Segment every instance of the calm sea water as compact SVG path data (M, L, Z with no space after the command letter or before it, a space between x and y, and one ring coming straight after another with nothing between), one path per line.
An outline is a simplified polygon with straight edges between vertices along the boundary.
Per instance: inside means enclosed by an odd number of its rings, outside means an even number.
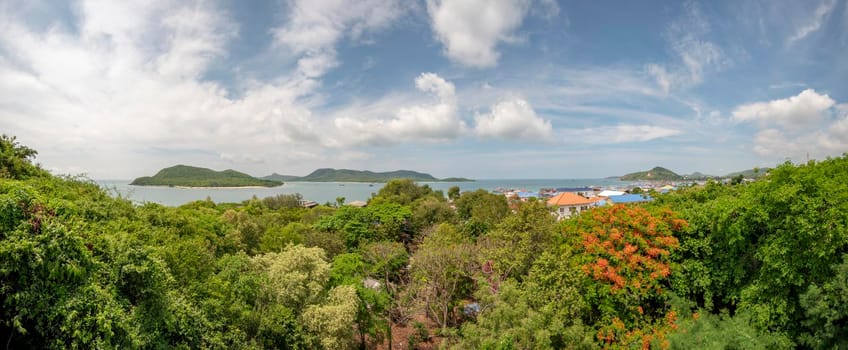
M200 188L196 189L129 185L130 180L98 180L99 184L115 195L119 194L135 202L152 202L170 206L177 206L193 201L209 198L216 202L240 202L255 197L262 198L279 194L287 194L300 193L304 199L322 203L335 201L337 197L345 197L346 203L358 200L366 201L383 187L383 183L317 182L287 182L282 186L270 188ZM611 179L565 179L561 180L551 179L488 179L471 182L420 182L428 185L435 190L447 191L451 186L459 186L462 191L470 191L480 189L491 191L498 188L519 189L530 191L537 191L541 188L574 187L593 186L608 188L622 188L632 183Z

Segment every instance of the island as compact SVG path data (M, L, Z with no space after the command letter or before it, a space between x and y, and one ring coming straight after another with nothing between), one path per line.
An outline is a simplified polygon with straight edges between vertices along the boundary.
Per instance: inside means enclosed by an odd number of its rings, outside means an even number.
M410 179L414 181L425 182L469 182L474 180L465 178L453 177L443 179L439 179L429 174L407 170L400 170L385 172L376 172L359 170L326 168L322 168L314 171L308 175L301 177L286 175L281 175L276 173L261 178L266 180L289 181L318 182L360 182L383 183L387 182L392 179Z
M129 185L146 186L200 187L275 187L284 184L281 181L256 178L246 174L230 169L222 171L217 171L205 168L182 165L176 165L161 170L153 176L139 177L132 181Z
M683 176L679 175L672 171L668 169L661 167L657 166L650 170L638 172L630 173L620 177L620 180L625 181L642 181L646 180L667 181L676 181L683 180Z
M754 168L746 170L735 172L725 175L726 178L732 178L737 177L741 175L743 178L752 179L758 179L767 176L771 169L772 168L761 168L757 167L759 168Z

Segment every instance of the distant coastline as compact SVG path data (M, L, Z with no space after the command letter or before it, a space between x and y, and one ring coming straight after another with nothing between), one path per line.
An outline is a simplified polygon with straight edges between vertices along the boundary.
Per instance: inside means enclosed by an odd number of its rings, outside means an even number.
M314 171L308 175L304 176L283 175L276 173L260 178L267 180L298 182L334 182L385 183L393 179L410 179L417 182L471 182L475 180L459 177L450 177L442 179L437 178L427 173L423 173L409 170L399 170L384 172L376 172L365 170L339 169L328 168L321 168Z
M173 185L175 186L167 185L141 185L129 183L128 186L138 187L155 188L182 189L212 190L225 189L261 189L282 187L284 184L276 186L258 186L254 185L248 186L181 186Z

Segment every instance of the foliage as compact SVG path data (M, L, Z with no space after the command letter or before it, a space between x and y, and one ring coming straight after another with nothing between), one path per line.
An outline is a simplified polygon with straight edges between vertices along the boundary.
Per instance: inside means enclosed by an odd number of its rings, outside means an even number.
M484 349L578 348L594 348L593 338L586 330L581 320L586 308L577 287L582 277L578 270L567 267L568 253L545 252L537 259L523 283L518 283L513 279L506 280L494 293L492 289L482 289L476 293L483 309L474 322L465 323L462 327L462 339L455 347L459 349L469 348Z
M834 269L848 249L848 158L844 157L794 166L788 163L771 170L766 180L735 186L715 184L685 190L665 196L657 201L657 205L670 205L679 210L691 225L680 237L681 273L672 278L676 293L696 301L710 312L727 309L732 313L741 308L750 310L755 325L760 329L769 329L785 332L795 339L809 330L804 328L805 309L801 304L801 297L812 285L823 286L834 274Z
M36 153L4 135L0 142L0 334L7 348L108 348L299 349L369 347L392 340L391 327L423 314L436 322L443 347L496 349L531 348L736 348L845 348L848 282L848 157L774 168L761 180L733 185L713 182L658 195L652 203L595 208L558 223L542 202L516 203L510 210L504 197L481 191L447 191L457 209L453 210L441 192L408 180L390 181L364 208L319 206L308 210L295 205L298 195L284 195L235 203L193 202L176 208L112 197L87 178L51 176L29 161ZM432 331L421 324L413 338L401 339L419 347Z
M371 205L387 202L396 203L402 205L410 205L415 201L426 196L430 196L434 194L433 190L427 185L420 186L410 179L395 179L389 181L377 194L376 193L368 204Z
M460 196L461 195L460 188L459 186L451 186L448 190L447 194L449 199L453 201L457 200Z
M801 305L804 309L806 317L804 324L808 328L808 333L801 336L802 343L813 348L843 348L848 347L848 311L848 255L843 255L843 262L834 267L834 275L820 286L813 283L801 297Z
M410 264L413 287L419 299L427 311L428 316L438 323L442 329L454 324L456 319L453 310L461 299L470 295L472 284L472 275L476 269L474 245L449 224L443 224L429 236L425 237L420 247L410 258Z
M691 317L679 322L679 328L668 336L668 344L671 349L789 349L793 347L792 342L784 335L760 330L751 324L751 315L747 313L741 313L731 316L725 312L714 314L700 312L694 313Z
M34 176L45 176L46 172L30 162L37 155L36 151L28 147L19 144L15 136L8 136L3 133L0 137L0 178L23 179Z
M459 219L464 223L464 227L472 236L478 236L492 228L505 218L509 212L509 208L505 197L500 195L493 194L481 189L463 193L455 202Z
M298 193L293 194L280 194L263 198L262 201L263 205L268 208L273 210L277 210L283 208L301 208L302 195Z
M619 205L595 209L566 224L565 233L571 237L570 241L575 253L573 259L585 275L583 292L592 309L587 318L592 322L601 322L606 325L598 332L598 339L607 344L627 344L636 341L649 342L656 337L662 337L666 327L673 327L674 311L669 311L666 292L672 270L671 252L678 246L678 240L672 234L686 228L686 222L667 209L654 214L642 207Z
M540 202L522 203L515 214L509 216L492 230L480 237L481 259L489 262L499 280L511 277L521 280L527 273L535 258L547 248L554 243L556 234L555 217L551 215L544 203Z

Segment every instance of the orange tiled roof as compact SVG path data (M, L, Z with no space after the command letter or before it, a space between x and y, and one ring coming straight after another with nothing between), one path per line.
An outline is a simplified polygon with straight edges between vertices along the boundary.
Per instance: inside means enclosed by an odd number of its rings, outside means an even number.
M556 195L548 200L549 205L563 206L586 205L590 204L595 202L595 200L588 199L574 193L568 192L564 192Z

